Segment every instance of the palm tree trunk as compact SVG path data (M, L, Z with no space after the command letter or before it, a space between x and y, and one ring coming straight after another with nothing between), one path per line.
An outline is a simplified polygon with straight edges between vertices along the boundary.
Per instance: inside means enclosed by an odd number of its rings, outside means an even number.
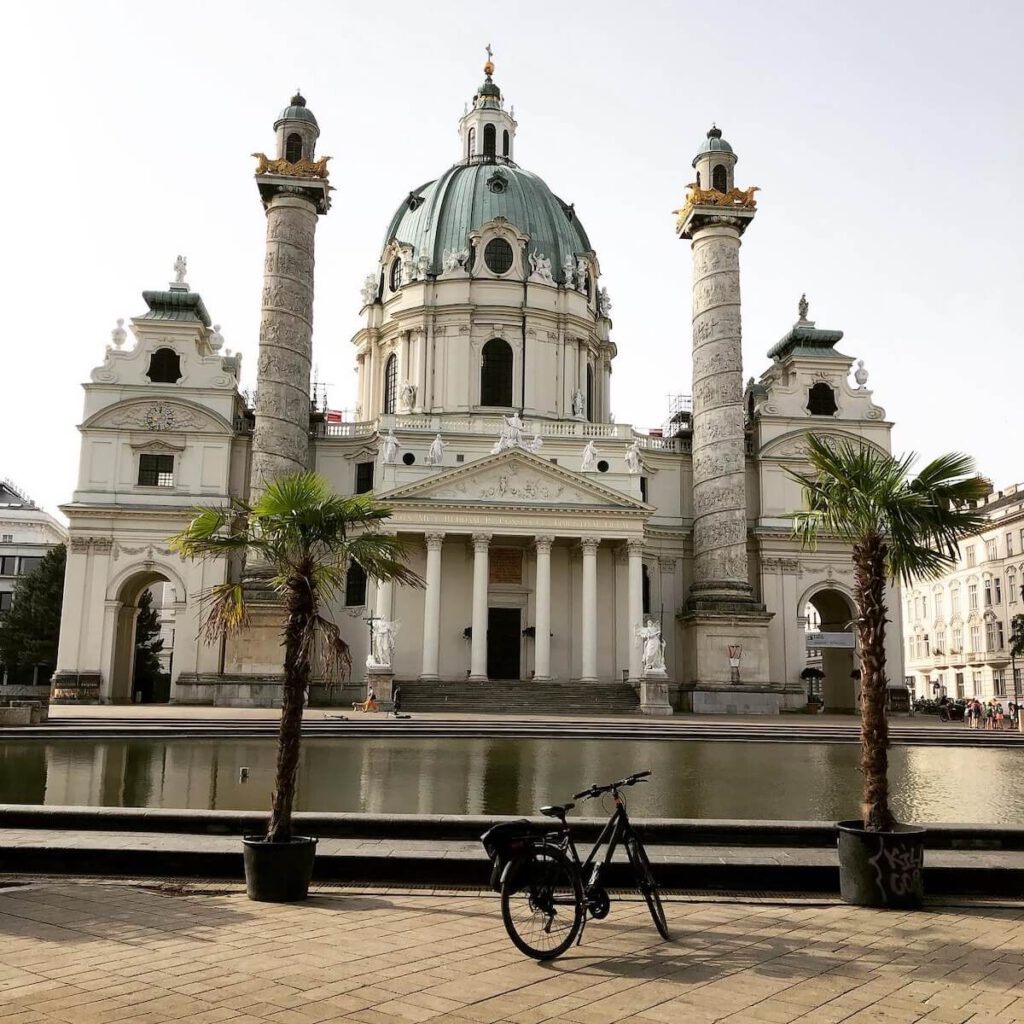
M863 792L863 824L865 829L875 831L889 831L894 823L889 806L887 772L888 728L885 708L887 688L885 665L885 626L886 622L885 591L887 546L879 535L872 535L854 546L853 554L861 664L861 721Z
M308 587L308 574L297 572L293 578L295 586L289 588L287 603L287 619L284 634L285 657L283 683L283 697L278 742L278 754L271 817L266 838L270 842L288 842L292 837L291 821L300 748L304 698L310 674L310 649L309 638L315 614L314 601Z

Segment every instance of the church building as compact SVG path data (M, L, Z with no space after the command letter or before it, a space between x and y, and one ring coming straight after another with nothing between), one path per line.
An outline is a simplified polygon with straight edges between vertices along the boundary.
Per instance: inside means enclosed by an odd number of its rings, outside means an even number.
M806 706L809 619L819 625L825 708L853 710L856 677L850 548L825 537L814 552L800 550L788 514L800 506L800 489L786 471L803 468L805 436L853 438L888 452L891 426L853 359L836 350L842 331L817 327L803 298L796 319L767 350L767 369L744 383L740 341L740 241L757 214L756 189L736 186L737 153L714 126L699 145L675 230L692 254L693 395L675 403L663 431L642 432L612 418L613 319L596 247L574 205L516 162L517 128L487 60L483 80L461 121L455 162L436 179L409 191L392 215L361 296L360 325L352 340L358 375L356 416L334 423L311 398L314 233L320 216L346 216L342 202L332 208L326 158L315 155L321 126L298 94L276 119L274 157L259 156L255 179L267 226L260 335L243 349L258 362L255 400L239 390L240 354L231 355L180 259L167 289L143 292L145 311L117 329L85 389L79 480L69 504L70 546L54 700L120 702L130 700L134 624L140 593L162 581L175 617L171 701L196 704L270 706L280 700L281 649L273 612L248 635L211 648L197 639L202 591L242 570L237 565L183 561L167 547L194 507L255 495L279 474L314 468L341 494L371 493L394 510L390 521L424 587L377 585L353 564L333 613L352 649L354 672L345 687L314 687L312 701L350 702L366 688L366 663L382 668L370 628L389 636L386 666L410 707L774 714ZM899 595L890 598L889 677L902 679ZM680 300L684 296L685 248L680 248ZM680 301L680 345L687 330Z

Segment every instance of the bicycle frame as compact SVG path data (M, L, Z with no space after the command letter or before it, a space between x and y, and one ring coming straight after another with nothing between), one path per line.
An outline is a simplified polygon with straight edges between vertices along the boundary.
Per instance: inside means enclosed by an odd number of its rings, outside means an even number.
M612 791L616 807L585 860L581 860L567 823L559 834L563 845L578 868L586 891L599 885L602 872L611 861L617 848L630 831L631 827L624 802L617 791ZM602 846L605 847L604 857L598 859Z

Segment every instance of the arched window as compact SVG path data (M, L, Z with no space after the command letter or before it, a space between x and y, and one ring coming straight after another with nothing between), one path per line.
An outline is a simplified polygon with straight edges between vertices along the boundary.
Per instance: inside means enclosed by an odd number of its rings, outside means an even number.
M467 158L471 158L475 154L476 144L476 128L470 128L467 137Z
M494 338L483 345L481 367L481 385L480 404L484 406L508 407L512 405L513 382L513 353L510 345L504 339Z
M696 181L696 185L699 190L701 187L701 176L700 171L697 171Z
M349 607L358 607L366 604L367 574L361 565L355 562L351 562L347 570L345 588L345 605Z
M393 354L388 357L385 366L384 375L383 414L393 414L396 408L397 386L397 356Z
M508 157L510 154L510 136L507 129L503 131L503 156Z
M837 406L834 389L826 383L820 382L813 385L809 390L807 409L812 415L825 416L833 416L837 410Z
M398 291L402 284L402 268L401 259L397 257L392 261L389 276L389 287L392 292Z
M158 383L175 383L181 378L180 357L174 350L167 348L160 348L152 353L147 375L151 382Z
M712 175L712 188L722 193L727 193L727 171L725 165L719 164L713 168Z
M484 156L494 157L496 153L496 127L492 124L486 124L484 127Z
M650 614L651 608L651 590L649 570L645 563L642 567L642 611L644 615Z
M285 150L285 158L290 163L297 163L302 157L302 137L297 133L292 133L287 136Z
M586 370L586 417L589 422L594 422L594 375L593 366L588 363Z

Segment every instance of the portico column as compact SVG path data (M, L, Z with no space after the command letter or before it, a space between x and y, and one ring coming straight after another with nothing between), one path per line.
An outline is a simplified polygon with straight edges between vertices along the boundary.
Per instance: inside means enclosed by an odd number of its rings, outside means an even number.
M627 641L629 645L628 670L629 681L639 681L643 674L642 646L637 642L635 631L637 627L642 625L643 609L642 582L642 560L643 540L638 538L627 541L628 564L628 632Z
M582 538L581 543L583 560L582 583L582 600L581 645L582 649L581 668L581 681L597 681L597 550L600 543L600 538Z
M425 582L422 664L421 679L438 679L441 570L441 560L444 533L432 533L425 536L427 552Z
M488 678L487 673L488 588L489 571L488 560L488 552L491 535L479 533L472 536L474 552L472 613L471 661L470 680L484 681Z
M378 580L375 607L375 614L378 619L390 620L391 616L392 600L392 584L390 580Z
M535 680L547 680L551 678L550 665L551 582L551 567L550 558L551 548L554 538L550 536L537 536L535 540L536 558L535 624Z

